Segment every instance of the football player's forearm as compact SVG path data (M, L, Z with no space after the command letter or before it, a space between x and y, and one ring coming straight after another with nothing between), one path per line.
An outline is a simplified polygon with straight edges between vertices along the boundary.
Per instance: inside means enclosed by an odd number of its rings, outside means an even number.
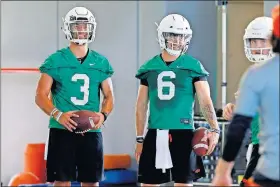
M213 106L212 100L209 97L208 99L204 99L200 101L200 107L202 111L204 117L212 128L219 129L219 127L217 119L215 110Z
M105 97L104 98L102 103L102 107L101 112L107 113L107 114L111 113L111 112L113 109L114 105L114 101L113 96L107 96Z
M50 115L50 114L55 107L49 97L45 95L39 94L37 94L35 98L35 102L37 105L38 106L48 115Z
M142 105L138 104L136 107L136 136L143 136L144 132L144 128L146 123L146 121L147 105Z
M114 105L114 99L113 86L111 78L109 78L105 80L101 83L101 89L104 97L102 103L101 111L99 111L107 114L110 114L112 112Z

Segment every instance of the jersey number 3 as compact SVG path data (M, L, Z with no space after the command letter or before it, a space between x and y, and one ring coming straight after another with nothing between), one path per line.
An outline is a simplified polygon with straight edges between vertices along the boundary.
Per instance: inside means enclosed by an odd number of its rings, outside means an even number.
M76 105L84 105L88 102L89 96L89 77L85 74L76 74L72 76L72 81L77 82L77 80L83 80L84 83L83 86L80 87L80 91L84 94L83 97L83 99L78 99L75 97L71 97L71 101Z
M173 98L175 94L175 85L170 81L163 81L163 77L168 77L172 79L176 78L176 74L174 72L170 71L162 71L158 76L157 80L158 92L158 96L160 100L169 100ZM163 94L163 88L165 87L169 88L169 93L167 94Z

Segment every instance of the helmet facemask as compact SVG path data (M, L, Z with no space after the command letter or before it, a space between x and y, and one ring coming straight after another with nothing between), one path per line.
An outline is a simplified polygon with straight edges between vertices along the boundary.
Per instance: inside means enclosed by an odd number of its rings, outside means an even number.
M272 46L271 45L269 39L257 38L249 38L244 40L245 53L248 60L255 63L259 63L264 62L272 58L273 56Z
M95 25L91 23L83 21L74 21L76 22L69 23L69 29L71 36L71 40L75 43L79 45L82 45L87 43L92 39L95 27Z
M165 46L164 50L165 49L170 55L177 56L181 54L186 52L188 48L189 43L192 35L190 34L181 34L171 33L163 32L162 35L164 42Z

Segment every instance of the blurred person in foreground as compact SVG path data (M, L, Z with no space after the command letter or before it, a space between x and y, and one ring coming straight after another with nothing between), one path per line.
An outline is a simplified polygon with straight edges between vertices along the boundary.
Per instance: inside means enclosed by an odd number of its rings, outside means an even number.
M260 156L253 178L254 182L263 187L273 187L280 186L279 159L279 58L280 48L279 5L274 8L272 16L273 20L273 30L271 38L271 43L275 57L264 63L254 65L249 68L242 78L239 91L240 91L232 120L228 130L226 141L222 157L218 162L215 173L215 176L212 182L212 186L231 186L232 180L230 174L234 164L234 161L237 155L246 132L250 127L252 120L259 111L260 118L261 118L259 138L259 152Z
M246 56L249 61L255 63L264 63L274 57L274 54L272 50L271 39L272 32L273 26L273 22L272 18L266 17L259 17L251 21L245 30L244 38L244 47ZM258 150L259 152L259 139L258 139L260 119L258 113L251 123L251 142L248 147L246 155L247 164L244 176L240 184L241 187L242 187L247 183L249 178L252 177L253 172L257 165L260 156ZM223 117L227 120L231 120L232 118L235 105L234 103L228 103L223 110ZM235 98L237 99L239 92L238 90L235 94Z

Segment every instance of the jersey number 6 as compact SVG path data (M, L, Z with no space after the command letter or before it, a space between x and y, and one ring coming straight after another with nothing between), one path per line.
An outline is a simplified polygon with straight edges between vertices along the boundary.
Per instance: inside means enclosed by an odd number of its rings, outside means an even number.
M173 79L177 76L176 75L174 72L170 71L163 71L158 75L157 82L158 92L158 96L160 100L169 100L173 98L175 94L175 85L170 81L163 81L163 77L171 77L169 78ZM169 88L169 93L167 94L163 94L163 88L165 87Z
M71 101L76 105L84 105L88 102L89 96L89 77L85 74L76 74L74 75L73 75L71 80L75 82L77 82L77 80L83 80L84 83L83 86L80 87L80 91L84 94L83 99L78 99L75 97L71 97Z

